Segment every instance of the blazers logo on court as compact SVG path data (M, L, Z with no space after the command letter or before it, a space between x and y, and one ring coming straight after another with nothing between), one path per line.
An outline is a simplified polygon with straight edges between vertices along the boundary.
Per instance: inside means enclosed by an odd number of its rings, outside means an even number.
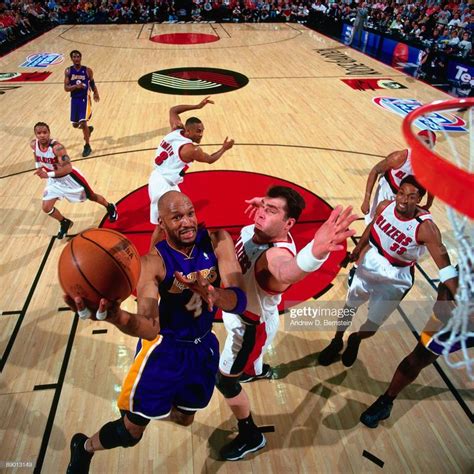
M140 78L138 82L140 86L150 91L167 94L190 95L210 95L233 91L241 88L248 84L249 80L246 76L236 72L228 70L202 67L191 67L189 68L178 68L156 71L145 75Z
M30 55L25 59L27 60L18 67L29 68L44 68L62 63L64 60L64 55L57 53L53 53L43 52Z
M468 130L465 128L466 122L460 117L450 113L442 112L444 113L432 113L425 117L421 117L414 122L419 129L428 129L434 131L464 132ZM385 109L402 117L406 116L413 110L423 105L422 103L415 99L404 99L385 97L376 97L372 99L375 104Z
M341 79L341 81L348 85L353 89L361 91L369 90L386 89L406 89L407 87L391 79L387 78L382 78L378 79L372 78L358 78L356 79Z
M23 72L25 73L14 72L0 73L0 82L37 82L44 81L52 72L40 71L42 72Z

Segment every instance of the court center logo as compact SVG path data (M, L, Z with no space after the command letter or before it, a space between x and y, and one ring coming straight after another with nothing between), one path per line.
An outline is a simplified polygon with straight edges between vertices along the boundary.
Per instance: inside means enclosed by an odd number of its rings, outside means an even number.
M427 116L421 117L414 122L419 129L428 129L433 131L466 132L466 123L463 118L460 117L451 113L442 112L444 113L432 113ZM422 103L415 99L404 99L385 97L376 97L372 99L375 104L391 112L404 117L417 108L423 105Z
M200 67L188 67L186 68L176 68L157 71L147 74L141 77L138 82L140 86L153 92L178 95L210 95L234 91L239 89L247 85L250 80L242 74L233 71L221 69Z

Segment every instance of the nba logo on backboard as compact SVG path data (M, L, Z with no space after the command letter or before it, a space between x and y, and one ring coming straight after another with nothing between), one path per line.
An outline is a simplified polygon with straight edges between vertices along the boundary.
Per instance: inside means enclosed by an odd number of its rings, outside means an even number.
M62 54L54 53L36 53L27 57L26 61L22 63L19 67L28 68L44 68L62 63L64 61L64 57Z
M433 113L428 116L417 119L414 123L419 129L428 129L433 131L462 132L468 131L465 127L466 123L462 118L450 113ZM404 117L410 113L413 110L424 104L415 99L403 99L384 97L376 97L372 99L375 104L391 112Z

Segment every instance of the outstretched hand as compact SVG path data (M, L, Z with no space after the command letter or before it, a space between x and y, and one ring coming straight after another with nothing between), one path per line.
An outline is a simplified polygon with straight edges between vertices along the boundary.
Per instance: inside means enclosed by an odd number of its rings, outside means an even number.
M210 96L208 96L200 102L197 106L200 109L207 105L208 104L214 104L214 101L212 100L210 100Z
M198 271L197 273L196 280L189 279L183 275L179 272L175 271L174 274L175 278L189 289L201 297L208 305L209 311L212 311L215 303L218 297L217 291L215 287L208 282Z
M230 139L229 141L228 137L226 137L222 146L222 148L226 151L232 148L234 144L235 143L233 139Z
M338 205L331 213L327 220L318 230L315 234L313 242L312 251L314 257L321 260L325 258L328 253L344 249L343 242L349 237L353 236L357 231L348 228L354 221L358 219L358 215L352 214L352 205L343 210L343 206Z
M249 205L245 210L245 214L247 214L250 219L253 219L258 208L262 206L262 203L263 197L255 197L248 200L243 201Z

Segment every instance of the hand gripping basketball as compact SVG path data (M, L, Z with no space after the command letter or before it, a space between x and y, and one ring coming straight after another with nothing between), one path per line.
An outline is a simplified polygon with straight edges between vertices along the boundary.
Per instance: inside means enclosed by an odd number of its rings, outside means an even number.
M110 302L103 298L100 300L99 307L94 315L92 311L87 307L83 299L79 297L72 298L68 295L64 295L64 300L69 307L78 314L79 318L83 320L89 319L102 321L107 319L110 322L114 322L117 316L120 305L120 302Z
M58 264L58 274L60 283L65 293L75 302L78 296L84 303L84 308L78 308L78 314L83 319L88 319L87 309L96 310L102 306L97 315L97 319L105 319L104 311L108 304L102 305L102 300L107 302L124 301L132 292L136 286L140 272L140 257L134 245L123 235L110 229L89 229L81 233L70 241L63 249Z

